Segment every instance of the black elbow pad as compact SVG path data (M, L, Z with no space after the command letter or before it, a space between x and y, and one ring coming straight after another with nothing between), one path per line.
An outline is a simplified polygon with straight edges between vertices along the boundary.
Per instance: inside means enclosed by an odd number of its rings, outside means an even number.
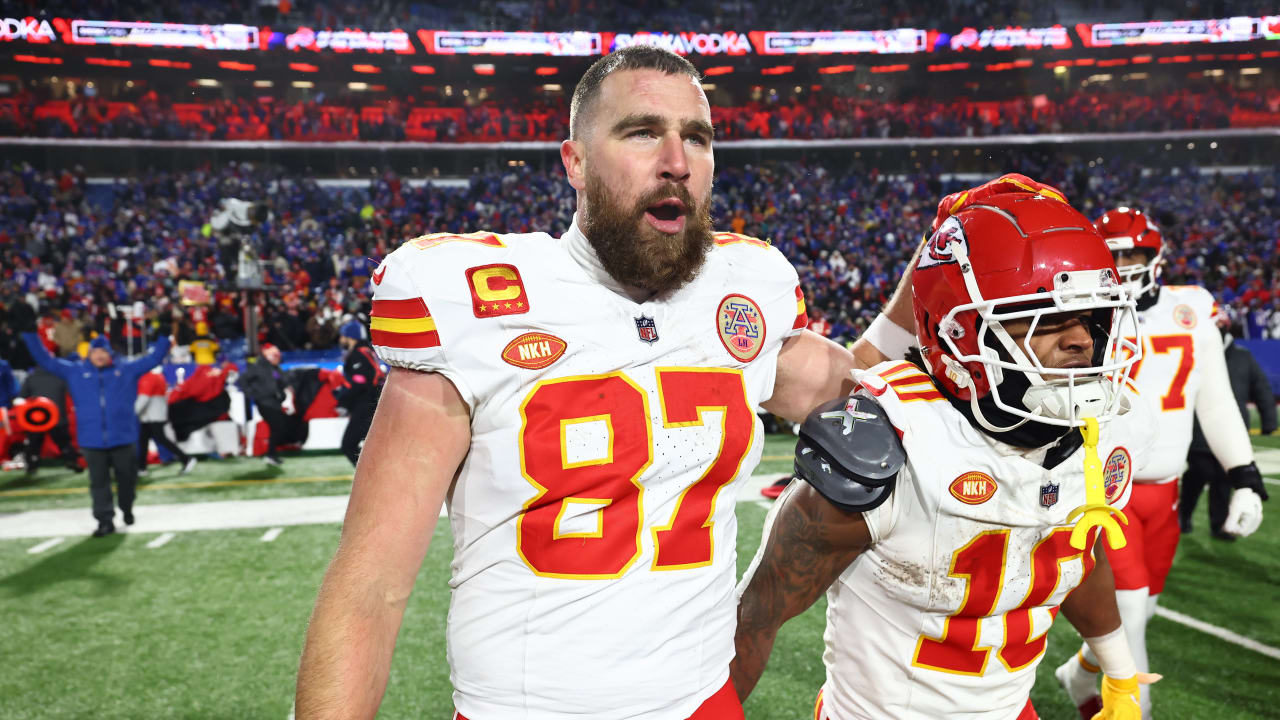
M802 424L795 452L795 473L836 506L849 511L861 512L876 508L890 497L899 470L905 464L906 454L898 435L880 404L866 391L860 390L851 396L830 401L813 411Z

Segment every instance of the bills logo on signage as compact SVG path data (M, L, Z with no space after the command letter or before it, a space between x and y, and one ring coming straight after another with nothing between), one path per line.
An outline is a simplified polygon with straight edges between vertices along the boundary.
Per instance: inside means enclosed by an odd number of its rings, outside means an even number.
M55 33L48 20L38 20L32 17L22 19L4 18L0 21L0 40L7 41L24 40L28 42L43 43L56 41Z
M922 253L917 267L921 269L956 262L953 251L953 246L958 244L967 251L967 239L960 221L953 217L949 217L929 240Z
M1129 452L1123 447L1117 447L1108 457L1104 466L1104 486L1107 503L1114 503L1120 499L1128 485L1132 474L1132 462Z
M614 36L611 51L637 45L649 45L663 48L681 55L697 54L702 55L739 55L752 53L753 49L747 34L730 31L723 33L668 33L662 32L646 33L619 33Z

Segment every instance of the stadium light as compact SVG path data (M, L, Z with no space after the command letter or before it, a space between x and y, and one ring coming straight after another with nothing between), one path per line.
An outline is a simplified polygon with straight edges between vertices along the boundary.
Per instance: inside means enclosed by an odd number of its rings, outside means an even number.
M970 68L970 63L966 62L956 62L952 63L935 64L927 66L927 70L930 72L939 72L963 70Z
M762 69L761 72L764 75L779 75L788 74L794 71L794 66L790 65L782 65Z
M274 86L273 80L268 79L261 79L253 81L253 87L265 88L269 88Z
M558 84L543 84L542 89L546 92L560 92L562 89L562 85Z
M1132 57L1132 64L1146 64L1150 63L1153 59L1151 55L1140 55Z
M1063 75L1068 72L1068 68L1064 65L1059 64L1054 66L1054 75Z
M855 65L850 64L846 65L841 65L827 66L818 68L818 74L839 74L851 72L855 71Z
M289 63L289 68L299 72L306 72L311 73L318 72L319 68L315 65L306 63Z
M541 66L534 69L537 76L549 76L557 74L559 70L557 67L549 66Z
M99 66L114 67L131 67L132 63L128 60L124 60L98 57L85 57L86 64Z
M370 64L354 64L351 69L355 72L365 74L377 74L381 72L381 70L378 66Z
M205 87L216 87L220 86L219 80L206 78L204 79L199 79L194 82L198 85Z
M1203 76L1210 77L1220 77L1225 75L1225 70L1219 68L1214 69L1206 69L1202 71Z
M483 63L481 64L473 64L473 70L477 75L491 76L495 74L495 67L493 64Z
M1240 69L1239 73L1242 75L1256 75L1261 73L1261 67L1246 67Z
M296 80L291 83L292 87L305 89L314 88L314 82L310 81L300 81Z
M218 66L224 69L245 72L252 72L257 70L256 65L249 63L245 63L234 61L219 61Z
M716 76L729 74L733 72L734 68L731 66L715 66L706 68L703 72L703 76Z
M871 72L876 73L886 73L907 71L910 67L906 64L891 64L889 65L871 66Z
M350 90L361 91L367 90L369 87L368 83L362 82L349 82L348 87Z
M1129 64L1130 60L1126 58L1115 58L1111 59L1098 60L1097 67L1109 67L1120 66Z
M63 64L63 59L56 57L37 56L25 54L14 54L14 60L18 62L38 64Z
M148 60L148 64L154 67L160 67L178 69L191 69L191 62L179 61L153 58Z
M417 74L435 74L436 71L434 66L428 65L411 65L411 71Z

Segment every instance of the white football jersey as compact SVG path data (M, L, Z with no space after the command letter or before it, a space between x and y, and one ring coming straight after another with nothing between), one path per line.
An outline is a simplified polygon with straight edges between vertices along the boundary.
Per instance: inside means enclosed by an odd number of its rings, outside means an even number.
M734 653L737 489L759 463L764 433L756 412L773 392L778 353L784 339L800 332L806 319L796 273L778 250L755 238L719 233L698 278L666 298L636 303L608 276L575 223L566 235L428 235L399 247L374 272L373 344L389 365L444 374L471 408L471 448L447 499L454 544L447 639L456 708L470 718L683 720L725 683ZM431 442L431 428L405 428L405 442Z
M861 381L877 398L900 435L908 458L888 502L864 514L873 541L828 590L825 662L824 716L830 720L936 720L940 718L1014 720L1026 705L1050 626L1062 601L1093 566L1092 554L1071 547L1069 513L1086 502L1082 447L1051 470L1042 466L1045 448L1029 451L1000 443L983 434L946 400L926 374L906 362L887 362L872 369ZM1107 503L1124 506L1131 492L1135 453L1144 451L1152 431L1141 403L1135 411L1103 425L1097 450L1103 462Z
M1220 336L1214 322L1218 309L1212 295L1203 288L1195 286L1161 286L1156 304L1138 314L1143 342L1142 358L1129 372L1144 398L1157 413L1158 434L1150 455L1141 462L1136 480L1140 482L1172 482L1183 472L1191 441L1196 399L1205 380L1206 366L1212 364L1224 365Z

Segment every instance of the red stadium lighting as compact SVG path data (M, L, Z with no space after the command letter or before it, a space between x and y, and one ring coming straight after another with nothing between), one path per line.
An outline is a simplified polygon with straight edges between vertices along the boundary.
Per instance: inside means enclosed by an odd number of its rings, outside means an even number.
M1129 64L1130 60L1125 58L1116 58L1112 59L1106 59L1098 61L1097 66L1100 67L1109 67L1120 66Z
M704 69L703 75L706 76L716 76L729 74L733 72L734 68L731 66L715 66Z
M430 65L415 65L411 67L412 72L419 74L435 74L436 71L434 67Z
M355 64L351 67L354 72L366 74L377 74L381 72L381 70L378 66L370 64Z
M86 64L110 67L131 67L132 63L128 60L123 60L106 58L92 57L87 57L85 60Z
M219 61L218 66L224 69L246 72L256 71L256 65L249 63L244 63L233 61Z
M794 71L794 66L790 65L781 65L762 69L760 74L767 75L779 75L788 74Z
M948 63L931 65L927 66L928 71L933 72L941 72L963 70L970 68L970 63L964 62L956 62L954 63Z
M299 72L306 72L311 73L318 72L319 68L315 65L306 63L289 63L289 68Z
M1199 54L1195 56L1195 60L1199 62L1212 61L1216 58L1213 54Z
M1047 68L1068 67L1074 63L1070 60L1060 60L1058 61L1049 62L1044 64L1043 67Z
M1092 66L1096 64L1096 59L1092 58L1080 58L1075 61L1075 66Z
M40 64L63 64L63 59L56 57L48 57L23 54L14 54L14 60L18 62Z
M910 67L906 64L893 64L889 65L872 66L870 69L874 73L886 73L907 71Z
M549 76L556 75L559 71L557 67L547 66L536 67L535 72L537 76Z
M148 59L148 64L154 67L160 67L178 69L191 69L191 63L184 61L176 61L164 59L153 59Z
M1150 63L1153 59L1151 55L1140 55L1132 57L1132 63L1136 65L1137 64L1146 64Z
M1260 53L1261 58L1275 58L1280 57L1280 51L1265 51Z
M1191 62L1192 58L1190 55L1178 55L1176 56L1164 57L1160 58L1158 62L1161 64L1182 63Z
M1033 65L1033 60L1026 58L1022 58L1024 59L1019 59L1012 62L1012 66L1019 68L1029 67Z
M1253 53L1241 53L1235 58L1239 61L1251 61L1256 59L1258 57Z
M851 72L855 71L855 65L838 65L822 67L818 68L818 74L839 74Z
M477 75L491 76L495 74L495 66L492 64L475 64L473 66L473 70Z

